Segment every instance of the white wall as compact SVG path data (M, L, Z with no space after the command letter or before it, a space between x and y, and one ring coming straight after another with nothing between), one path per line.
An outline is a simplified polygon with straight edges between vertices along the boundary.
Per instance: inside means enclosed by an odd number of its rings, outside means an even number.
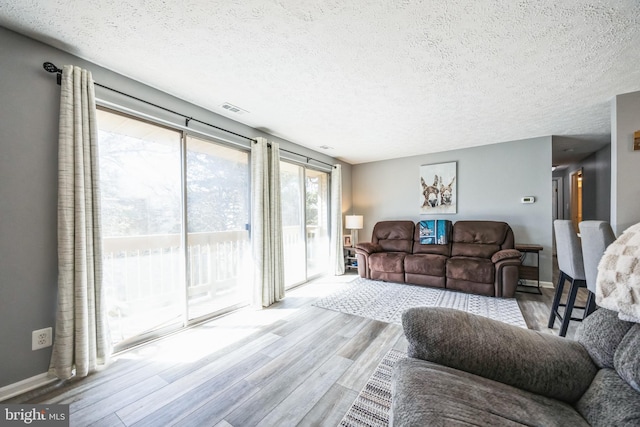
M611 171L612 175L611 184L611 224L617 236L630 226L640 222L640 151L633 151L633 133L640 130L640 91L616 96L612 101L612 145L611 156L612 162Z
M360 241L369 241L373 227L377 221L399 219L416 221L436 217L419 213L421 188L419 177L420 165L457 161L457 193L458 205L457 214L442 215L438 218L456 220L498 220L508 222L513 229L517 243L533 243L542 245L544 249L540 254L541 280L550 282L552 278L552 238L551 187L552 183L551 162L551 137L542 137L432 154L354 165L352 169L354 213L364 215L365 227L360 233ZM537 201L532 204L521 204L520 199L524 196L534 196Z

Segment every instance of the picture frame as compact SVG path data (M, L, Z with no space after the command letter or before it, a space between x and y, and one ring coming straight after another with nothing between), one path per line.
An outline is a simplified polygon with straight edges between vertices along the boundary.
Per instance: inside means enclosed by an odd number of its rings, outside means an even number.
M420 214L457 214L457 161L444 163L421 165L419 173L419 204Z
M349 233L349 235L344 235L344 241L343 245L346 247L351 247L352 245L352 237Z

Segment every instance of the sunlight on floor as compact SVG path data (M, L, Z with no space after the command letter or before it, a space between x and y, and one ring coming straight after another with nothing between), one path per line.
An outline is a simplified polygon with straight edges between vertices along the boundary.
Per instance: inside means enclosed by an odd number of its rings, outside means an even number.
M297 313L301 307L311 303L318 298L324 297L340 289L342 285L356 279L356 275L350 274L342 276L328 276L317 279L286 292L285 300L265 309L258 309L250 307L246 307L199 325L119 354L115 359L152 359L157 362L170 364L181 363L191 363L242 340L264 327L289 318ZM295 301L302 300L302 304Z

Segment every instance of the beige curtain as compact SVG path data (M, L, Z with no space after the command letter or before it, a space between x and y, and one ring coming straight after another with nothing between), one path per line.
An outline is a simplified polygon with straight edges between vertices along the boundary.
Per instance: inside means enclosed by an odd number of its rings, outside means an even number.
M275 143L269 144L265 138L257 138L257 142L252 145L251 158L252 186L252 215L251 236L254 267L254 295L253 302L255 306L266 307L284 298L284 263L282 233L282 222L280 192L280 173L279 144Z
M62 76L59 131L58 174L58 295L55 334L49 372L63 380L72 376L83 377L108 361L111 351L102 286L102 265L97 153L97 132L94 87L91 73L78 67L64 66Z
M331 212L331 263L335 275L344 275L345 269L343 242L342 202L342 192L341 165L337 164L332 168L331 179L331 204L330 208Z

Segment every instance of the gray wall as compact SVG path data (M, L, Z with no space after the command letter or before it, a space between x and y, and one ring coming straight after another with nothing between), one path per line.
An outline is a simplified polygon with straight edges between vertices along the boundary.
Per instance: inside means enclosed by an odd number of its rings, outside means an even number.
M571 219L571 201L570 197L571 189L571 174L581 169L583 170L583 186L582 190L583 198L583 220L595 220L610 221L611 191L611 146L608 145L579 162L569 165L563 172L565 215L565 219Z
M596 220L610 221L611 191L611 145L608 145L595 153L594 157L595 181L595 193L596 205L593 214L593 218L588 218Z
M74 64L90 69L97 82L250 137L263 136L281 142L281 147L330 163L336 162L331 158L212 113L46 45L0 27L0 201L0 365L0 388L48 371L51 348L31 351L31 331L54 325L56 299L57 259L56 211L57 183L57 142L60 87L56 85L54 75L46 73L42 68L42 62L50 61L60 67L66 64ZM343 197L346 212L351 202L351 166L343 163ZM98 91L97 96L117 100L113 95ZM183 123L182 119L164 115L168 119Z
M419 215L419 197L421 190L419 179L419 169L421 165L457 161L457 185L458 213L440 216L453 221L467 219L507 221L513 228L517 243L534 243L544 246L540 259L542 281L552 281L551 249L552 242L551 195L551 137L543 137L432 154L354 165L353 170L353 190L354 212L364 215L365 227L360 234L360 241L369 241L374 224L381 220L404 219L416 221L435 217L430 215ZM532 204L521 204L520 199L524 196L535 196L536 202Z
M640 170L640 151L633 151L633 132L640 130L640 91L616 96L612 101L612 151L611 155L612 161L611 202L611 223L617 236L632 225L640 222Z

